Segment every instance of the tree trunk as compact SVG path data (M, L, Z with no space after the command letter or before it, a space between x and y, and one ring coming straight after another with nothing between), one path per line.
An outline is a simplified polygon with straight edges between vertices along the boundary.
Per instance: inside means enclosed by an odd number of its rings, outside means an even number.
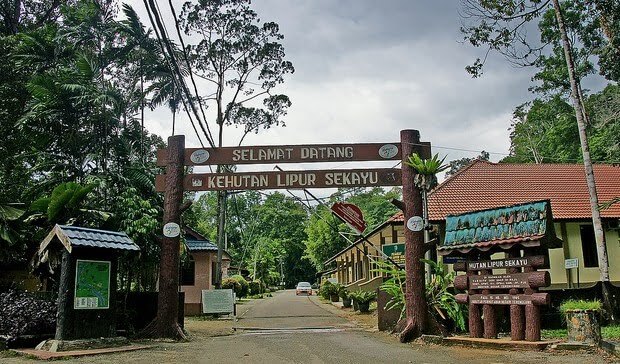
M554 8L559 30L561 35L569 76L571 87L571 97L575 111L578 126L587 183L589 192L593 226L595 234L600 272L600 279L604 288L609 282L609 268L605 237L598 207L598 199L592 163L590 156L588 140L586 130L585 113L585 109L579 96L580 85L578 85L576 75L574 63L572 56L571 47L567 34L562 13L560 7L559 0L553 0ZM612 320L615 320L613 313L613 307L608 290L603 288L603 303L608 312L612 315Z
M218 250L217 251L216 278L216 288L220 288L222 279L222 261L224 246L224 241L226 217L227 193L226 191L218 191L218 201L217 208L218 212L217 243Z
M161 240L160 256L159 285L157 316L144 330L143 335L149 337L183 339L184 335L178 323L179 285L179 259L180 237L164 237ZM184 149L185 144L183 135L168 137L168 163L166 169L166 190L164 196L164 214L163 218L164 224L172 222L180 224L180 206L182 201L183 193Z
M424 231L414 232L405 227L404 231L405 239L405 268L406 272L405 283L406 288L405 297L406 325L399 335L400 342L406 342L425 333L427 326L427 304L425 295L424 272L424 265L421 260L424 256ZM423 213L423 205L420 190L414 186L415 169L405 164L407 158L416 151L420 140L419 132L414 130L401 130L402 164L402 178L403 186L404 216L405 226L409 218Z

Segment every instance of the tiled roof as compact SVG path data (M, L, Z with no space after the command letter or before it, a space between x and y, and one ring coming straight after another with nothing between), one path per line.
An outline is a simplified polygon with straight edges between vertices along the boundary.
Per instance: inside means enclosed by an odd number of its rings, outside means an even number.
M57 225L57 229L56 234L63 234L71 244L71 246L90 247L104 248L122 250L127 250L138 251L141 249L123 232L118 232L94 229L65 225Z
M583 164L514 164L494 163L478 160L443 182L429 195L429 216L431 221L444 220L447 215L461 214L469 211L492 208L546 199L550 200L554 219L582 219L591 217L588 189L586 183ZM620 195L620 167L607 164L595 164L594 171L599 199L601 203ZM620 204L616 204L600 213L603 218L620 218Z
M218 249L216 245L211 242L207 240L202 240L186 239L185 242L187 247L190 252L209 251L217 251Z

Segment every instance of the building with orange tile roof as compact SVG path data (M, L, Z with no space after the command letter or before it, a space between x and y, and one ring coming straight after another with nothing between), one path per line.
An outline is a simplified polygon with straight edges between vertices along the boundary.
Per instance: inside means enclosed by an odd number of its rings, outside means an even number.
M504 164L477 160L440 184L429 196L429 220L438 227L439 239L443 239L446 216L542 200L550 200L556 235L563 241L562 247L549 250L550 270L553 288L564 288L595 284L599 279L598 258L592 225L588 189L586 183L583 164ZM606 238L611 280L620 285L620 239L619 235L620 203L601 211ZM620 195L620 165L596 164L594 170L599 200L602 204ZM380 243L382 250L384 245L403 244L403 213L397 213L369 234L368 239ZM357 254L352 252L366 245L361 238L326 262L336 261L343 267L362 265L360 272L366 271L363 258L356 260ZM354 276L356 280L347 279L342 283L363 287L366 281L362 274ZM565 269L565 259L578 259L579 281L577 283L577 269ZM350 277L340 271L335 274L341 280ZM379 257L380 253L376 250L374 256ZM373 259L368 259L370 268ZM368 278L377 280L376 276Z

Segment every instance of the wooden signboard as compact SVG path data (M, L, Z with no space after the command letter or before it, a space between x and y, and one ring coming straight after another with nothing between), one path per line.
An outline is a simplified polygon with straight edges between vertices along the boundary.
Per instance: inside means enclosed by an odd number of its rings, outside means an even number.
M285 145L271 146L224 147L218 148L191 148L185 149L184 160L184 165L255 164L294 163L325 162L372 161L381 160L402 160L400 141L391 143L340 144ZM164 166L167 162L167 149L162 149L157 151L157 165ZM422 143L421 150L430 150L430 143Z
M381 169L330 170L253 172L213 174L192 174L184 177L184 191L231 190L251 190L284 189L321 188L380 186L397 186L402 185L401 171L398 169L385 168ZM160 192L165 191L165 176L159 174L156 178L156 190Z

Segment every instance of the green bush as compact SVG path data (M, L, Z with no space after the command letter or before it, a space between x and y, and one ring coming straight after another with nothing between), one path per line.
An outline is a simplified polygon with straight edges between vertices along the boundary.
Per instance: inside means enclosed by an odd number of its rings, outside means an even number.
M235 275L228 278L223 279L221 286L224 289L233 289L237 298L240 299L247 296L249 291L249 286L247 281L241 275Z
M456 273L451 271L450 274L441 261L437 262L430 260L422 259L422 262L429 265L432 275L431 282L426 285L426 296L429 308L433 314L437 314L441 319L445 320L449 319L453 321L457 328L461 330L465 330L465 313L460 305L456 301L454 294L450 292L451 287L453 284Z
M591 300L593 301L585 300L575 300L571 299L563 302L560 306L560 311L565 314L567 311L578 310L589 310L600 311L602 308L601 302L597 300Z
M372 291L356 290L358 291L354 291L349 294L352 299L358 303L365 304L363 303L368 303L376 299L376 292Z
M323 298L328 299L333 295L338 295L339 291L338 284L334 284L328 281L327 281L320 287L319 291L319 295Z
M259 294L269 292L266 288L264 283L258 280L254 280L256 281L252 281L248 282L249 295L254 296L252 295L257 295Z

